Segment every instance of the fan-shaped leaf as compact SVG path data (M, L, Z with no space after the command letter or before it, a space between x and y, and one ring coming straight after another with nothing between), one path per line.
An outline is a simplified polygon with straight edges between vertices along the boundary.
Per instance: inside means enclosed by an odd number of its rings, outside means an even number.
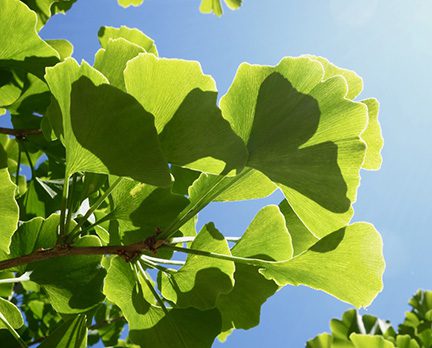
M176 303L176 307L183 308L193 307L199 309L210 309L215 307L216 299L222 294L230 292L234 284L234 276L235 267L233 262L205 257L197 255L188 255L185 265L173 274L161 274L161 291L163 296L172 302ZM211 223L204 226L193 242L191 248L201 250L215 252L221 254L230 255L229 247L222 234Z
M304 285L318 290L322 290L334 296L343 301L348 302L357 307L367 307L382 289L382 277L385 266L382 251L382 242L380 236L373 226L365 223L357 223L332 233L320 240L305 252L288 261L265 265L261 272L266 278L271 279L281 286L286 284L299 285Z

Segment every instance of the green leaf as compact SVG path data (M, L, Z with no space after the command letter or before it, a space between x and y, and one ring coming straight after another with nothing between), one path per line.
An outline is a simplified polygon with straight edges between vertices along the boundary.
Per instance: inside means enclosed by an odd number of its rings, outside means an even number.
M109 215L111 219L117 219L129 221L135 226L140 228L140 232L138 237L141 241L146 237L154 234L156 230L163 231L180 213L185 208L188 203L188 199L183 196L172 194L170 189L159 188L130 180L123 179L113 192L112 196L114 208Z
M399 348L420 348L420 347L416 340L411 338L409 335L398 335L396 339L396 346Z
M127 91L132 95L142 104L144 108L155 116L155 125L160 135L162 148L165 156L170 163L216 174L242 168L246 157L246 151L241 141L234 133L228 123L222 117L219 109L216 104L217 95L214 80L208 75L204 75L198 62L190 61L158 58L151 54L142 54L129 62L124 73Z
M213 13L218 16L220 16L223 14L222 3L221 5L221 0L201 0L200 11L207 14L209 13ZM242 0L224 0L225 3L229 9L234 10L238 9L242 4Z
M104 296L102 292L103 283L106 272L101 266L101 256L95 255L89 256L69 256L38 262L35 266L30 278L44 289L48 296L53 307L60 313L65 313L69 314L85 312L104 300ZM85 236L77 241L73 246L101 246L100 242L98 238L94 236Z
M368 108L368 112L369 118L368 126L362 134L362 138L365 142L367 146L365 160L363 164L363 168L370 170L376 170L380 169L382 162L381 151L384 145L384 141L382 137L380 125L378 120L379 104L377 100L372 98L372 99L363 100L362 103L366 104Z
M144 0L118 0L118 4L123 7L127 7L132 6L136 7L141 5L142 4Z
M37 217L29 221L22 223L12 237L11 243L10 254L1 255L1 259L10 259L30 254L36 250L43 248L46 249L54 247L57 239L57 231L59 223L59 214L55 214L45 219ZM28 269L32 269L34 265L29 264L15 267L12 270L23 273Z
M108 299L120 307L129 324L130 333L129 338L131 342L142 346L151 345L156 347L189 348L202 348L211 347L214 339L220 330L220 316L217 310L201 311L193 308L183 309L169 309L167 314L159 307L148 303L144 298L143 291L150 292L139 276L141 282L137 283L137 276L129 265L117 256L112 261L104 285L104 292Z
M362 92L363 88L363 81L361 77L353 71L348 69L341 68L333 64L323 57L310 55L304 55L313 60L319 61L323 66L325 74L324 75L324 79L326 80L338 75L343 77L346 81L348 86L347 91L346 98L353 100Z
M222 315L222 330L227 331L232 328L243 329L249 329L259 324L260 313L261 307L265 301L277 291L279 287L274 281L265 279L259 272L258 267L237 263L234 276L235 280L235 284L233 289L230 293L219 295L217 302L217 307L220 311ZM293 250L292 247L291 238L285 225L285 220L277 206L269 205L260 210L242 237L232 249L233 256L258 258L278 261L291 259Z
M57 111L50 114L50 121L56 133L63 134L63 141L66 147L67 167L67 174L82 171L111 174L130 177L136 180L159 186L168 186L170 182L168 168L160 150L159 143L153 121L153 117L142 108L134 99L117 88L104 84L107 80L100 73L85 64L80 67L74 60L68 59L52 68L47 69L46 78L52 92L56 98L62 114L61 122ZM94 84L95 80L98 86Z
M365 145L359 136L366 127L367 117L367 107L363 104L345 99L347 85L343 77L335 76L324 81L324 68L318 61L303 57L298 58L285 58L275 67L242 64L231 87L220 103L224 117L230 122L234 130L243 140L247 146L249 154L247 165L264 173L281 188L294 211L312 233L321 237L346 225L354 214L351 205L356 198L356 193L360 178L359 173L365 154Z
M106 45L96 53L94 67L100 71L105 75L112 85L122 90L125 90L125 84L123 74L123 72L126 67L127 62L141 53L145 52L143 48L133 43L122 38L110 39Z
M228 185L228 188L222 191L214 200L219 202L248 200L264 198L272 194L277 188L277 186L261 172L254 170L250 170L239 178L235 177L230 177L224 178L222 185Z
M281 286L289 284L294 285L304 285L315 289L324 291L341 300L352 304L357 307L367 307L382 289L382 277L385 266L382 251L382 241L379 234L372 225L365 223L357 223L332 233L323 238L305 252L288 261L265 265L260 271L266 278L271 279Z
M2 44L0 48L0 66L17 67L21 68L38 76L43 76L45 66L54 65L59 59L57 51L50 46L39 37L35 29L37 20L35 13L28 8L24 3L18 0L2 0L2 9L0 13L0 31L3 37Z
M122 38L126 40L143 48L146 52L151 53L158 55L157 49L155 44L153 40L139 30L135 28L131 28L124 26L117 28L108 26L104 26L99 29L98 36L102 48L107 48L109 41L115 39Z
M18 205L15 199L16 185L12 182L8 171L6 154L1 145L0 146L0 215L2 218L0 229L0 251L8 253L10 249L11 239L13 234L17 228L19 213Z
M161 133L166 124L171 120L185 99L193 90L198 89L202 91L216 91L216 87L215 82L211 76L203 73L201 66L198 62L175 59L159 58L152 54L142 54L128 63L125 72L125 78L127 91L139 101L147 111L153 114L155 118L155 125L158 133ZM202 117L205 115L198 115Z
M326 333L324 333L317 336L313 339L308 341L306 345L306 348L332 348L332 336ZM345 347L348 348L348 347L349 346Z
M367 335L363 335L354 333L350 336L350 338L353 343L355 348L368 348L372 347L377 348L394 348L395 346L389 341L380 336Z
M55 348L59 347L70 348L87 348L87 335L88 331L86 325L86 315L79 315L74 318L69 320L64 323L59 327L46 339L41 343L40 348Z
M367 146L365 160L363 164L363 168L371 170L377 170L381 167L382 160L380 152L383 146L383 141L381 133L380 125L378 121L378 115L379 103L375 98L360 101L368 106L368 116L369 121L367 127L361 135ZM323 65L325 73L324 79L329 79L338 75L344 77L348 86L346 98L353 100L363 91L363 80L353 71L338 67L322 57L308 55L305 56L318 61Z
M56 50L59 55L59 56L62 61L69 57L71 57L73 53L73 46L68 40L62 39L52 39L50 40L46 40L47 43Z
M310 248L314 244L319 240L303 223L295 213L292 208L289 204L287 200L283 200L279 205L280 210L284 216L288 230L290 234L292 241L295 256Z
M54 15L58 13L64 13L71 8L71 7L76 0L36 0L38 1L32 0L24 0L27 6L36 13L38 18L37 25L37 29L40 30L47 21Z
M24 323L22 315L19 309L12 303L0 297L0 313L14 329L18 329L24 325ZM3 321L4 320L0 320L0 329L6 329L8 328Z
M161 290L163 297L175 303L177 308L186 308L191 307L203 310L214 308L218 296L230 292L234 284L234 275L235 267L233 262L205 257L197 255L188 255L185 265L173 274L169 274L161 273ZM218 231L211 222L203 227L193 242L190 248L194 249L215 252L220 254L231 255L228 245L222 234Z

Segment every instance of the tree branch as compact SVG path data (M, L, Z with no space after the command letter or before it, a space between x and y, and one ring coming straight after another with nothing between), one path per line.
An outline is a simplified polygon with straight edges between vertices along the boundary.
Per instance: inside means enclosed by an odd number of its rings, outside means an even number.
M0 133L3 134L12 135L18 138L23 138L27 136L35 135L39 135L42 134L42 130L40 129L18 129L6 128L0 127Z
M143 241L128 245L114 246L88 247L76 247L69 245L59 245L53 248L48 249L38 250L26 255L2 261L0 261L0 270L3 270L18 266L59 257L67 256L88 255L119 255L127 261L131 261L138 256L144 251L151 251L153 252L165 244L165 240L156 240L154 236L152 236Z

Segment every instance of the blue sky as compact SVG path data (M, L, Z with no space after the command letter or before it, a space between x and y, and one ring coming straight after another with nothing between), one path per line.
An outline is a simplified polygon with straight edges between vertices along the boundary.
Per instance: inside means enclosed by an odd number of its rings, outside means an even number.
M364 80L365 88L361 97L377 97L381 103L380 118L385 139L384 164L380 172L363 172L356 210L355 220L372 222L383 235L387 268L384 279L385 289L368 309L369 313L390 319L396 324L401 321L409 298L418 288L432 288L432 270L431 259L432 231L428 224L431 215L432 139L432 111L429 104L432 100L432 25L430 21L432 2L425 0L364 0L360 1L334 0L245 0L241 10L227 13L221 18L198 13L199 0L145 0L143 7L124 9L118 7L115 0L79 0L67 15L54 17L42 31L43 38L66 38L75 45L75 58L91 61L98 47L97 32L101 25L137 27L155 39L161 56L199 60L205 72L215 76L221 96L231 83L237 67L243 61L260 64L275 64L284 56L294 56L308 53L322 55L338 65L355 70ZM308 339L327 329L331 317L339 317L348 306L323 293L300 287L285 287L263 306L260 326L252 330L235 332L224 345L215 342L214 347L303 347ZM275 195L265 200L243 203L215 204L206 209L201 218L201 222L214 221L220 230L227 235L236 235L243 232L258 210L267 203L279 203L280 195Z

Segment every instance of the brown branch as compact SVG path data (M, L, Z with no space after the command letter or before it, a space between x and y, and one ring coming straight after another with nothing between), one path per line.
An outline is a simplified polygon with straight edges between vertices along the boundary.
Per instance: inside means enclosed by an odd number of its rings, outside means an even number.
M150 237L143 241L128 245L114 246L86 247L76 247L69 245L61 245L48 249L37 250L29 254L22 256L2 261L0 261L0 270L3 270L18 266L59 257L85 255L119 255L127 261L131 261L138 256L144 251L151 251L153 252L166 243L164 240L157 240L153 237Z
M42 134L42 130L40 129L18 129L6 128L0 127L0 133L3 134L12 135L18 138L24 138L27 136L35 135L39 135Z

